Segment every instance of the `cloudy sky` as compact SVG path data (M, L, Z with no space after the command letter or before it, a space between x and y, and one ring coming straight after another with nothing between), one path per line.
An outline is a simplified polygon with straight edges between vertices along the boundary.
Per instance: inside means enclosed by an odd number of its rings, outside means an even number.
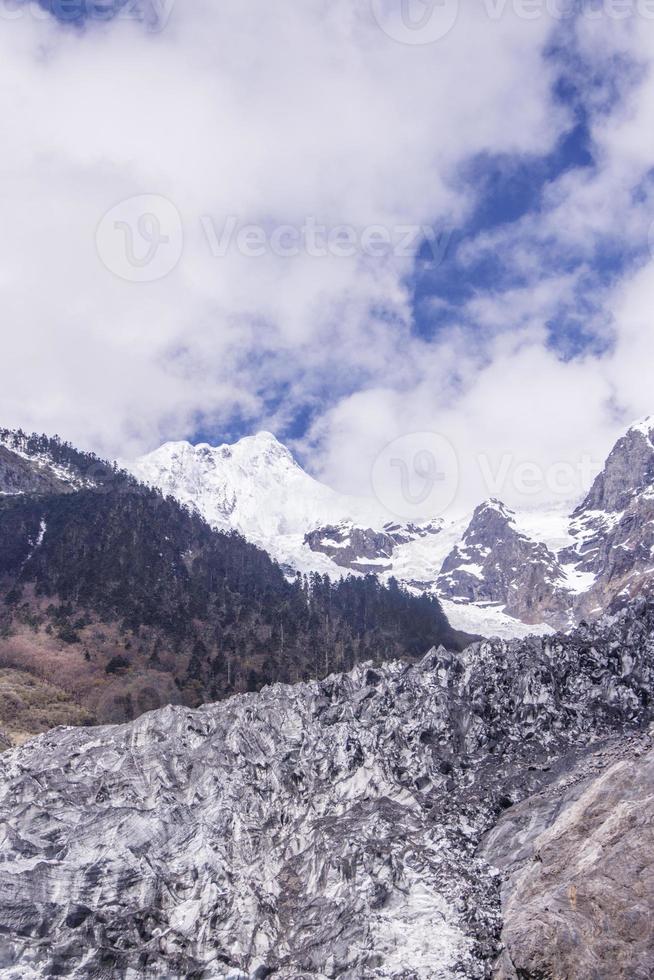
M7 425L54 432L107 455L126 457L178 438L219 442L267 428L289 444L312 472L343 491L369 493L374 461L387 444L422 432L439 433L453 446L460 462L464 501L488 495L487 471L506 473L500 492L512 503L524 490L524 465L544 475L543 493L551 491L557 466L576 473L580 489L626 423L654 411L654 267L651 254L654 157L654 3L644 0L315 0L132 0L112 13L110 0L0 0L0 111L2 120L3 230L0 259L4 330L0 375L0 420Z

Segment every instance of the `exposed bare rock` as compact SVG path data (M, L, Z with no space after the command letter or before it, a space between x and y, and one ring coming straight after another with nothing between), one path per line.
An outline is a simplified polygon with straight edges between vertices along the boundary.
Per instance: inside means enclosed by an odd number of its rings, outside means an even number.
M639 595L651 593L654 585L654 493L645 493L634 498L625 511L607 527L602 520L600 527L584 540L581 551L582 560L578 568L594 573L594 581L589 590L578 597L575 605L577 618L596 618L607 610L616 610Z
M116 477L116 472L111 464L102 461L92 454L81 453L57 437L51 438L34 434L29 435L19 430L0 428L0 496L57 494L68 494L78 490L92 488L112 482Z
M618 610L638 596L651 594L654 588L654 418L633 425L617 443L584 502L575 511L569 522L570 545L556 552L519 529L514 514L499 501L491 501L477 508L462 539L445 559L436 587L442 596L472 603L498 603L506 614L531 625L543 622L561 629L584 620L596 620L606 612Z
M437 521L420 524L409 524L388 523L379 531L357 525L350 521L318 528L307 533L304 538L304 543L315 553L321 553L327 556L338 566L357 572L381 574L393 571L393 557L399 546L404 545L439 534L442 529L442 522Z
M460 544L456 545L444 561L437 585L439 593L450 598L464 599L470 602L491 602L503 605L507 614L527 623L547 622L559 626L569 625L573 598L566 587L565 576L556 556L544 544L534 541L516 527L514 514L499 501L490 500L477 508Z
M597 618L607 610L616 610L639 595L651 593L654 581L654 419L647 419L631 427L613 449L602 472L597 478L588 496L572 516L571 531L578 543L561 555L562 560L574 563L579 571L590 575L592 580L587 590L575 600L575 619Z
M329 526L312 531L305 535L304 541L313 552L320 552L329 556L337 566L358 571L382 573L392 568L391 557L397 541L387 533L359 527L347 522L336 526Z
M581 628L569 637L475 644L459 656L435 650L416 666L363 667L318 683L274 687L202 709L167 708L116 728L56 730L0 757L0 974L9 980L62 976L81 978L239 977L452 980L487 978L497 955L501 922L498 875L475 850L502 811L539 791L604 738L648 727L654 686L654 610L642 604L597 628Z
M510 810L490 834L483 849L484 857L503 870L505 877L502 893L504 923L502 938L506 947L495 968L495 980L528 980L534 978L582 980L649 980L654 974L654 753L651 737L625 739L592 754L547 789Z
M654 485L654 444L651 439L654 434L654 418L648 418L631 426L625 435L619 439L607 459L604 469L598 476L585 500L576 512L575 516L590 512L620 513L625 510L635 495Z
M5 446L0 443L0 493L10 495L22 493L33 493L72 492L73 488L70 483L58 476L47 465L40 465L13 452Z

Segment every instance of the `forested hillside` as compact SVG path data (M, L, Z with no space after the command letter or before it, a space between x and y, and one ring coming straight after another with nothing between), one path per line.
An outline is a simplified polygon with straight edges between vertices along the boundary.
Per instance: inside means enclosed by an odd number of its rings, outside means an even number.
M333 581L317 575L289 581L267 554L235 534L217 534L196 514L90 457L63 455L47 443L38 442L38 458L56 457L58 465L74 466L76 477L92 470L103 477L72 492L24 493L0 497L0 667L23 670L59 686L98 721L122 720L171 700L193 705L278 681L304 680L348 668L361 661L421 656L435 642L459 649L467 638L451 630L436 599L428 596L415 597L392 583L385 589L372 577Z

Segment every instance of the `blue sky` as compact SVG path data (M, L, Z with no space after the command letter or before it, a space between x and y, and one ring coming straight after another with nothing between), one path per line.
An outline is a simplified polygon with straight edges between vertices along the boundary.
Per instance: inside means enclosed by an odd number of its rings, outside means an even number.
M457 178L461 191L471 203L465 222L433 227L437 238L446 242L441 253L428 241L418 250L415 264L406 280L411 298L411 328L414 336L429 342L456 321L468 323L474 344L475 320L467 315L467 306L476 297L500 296L507 290L530 286L530 277L513 268L499 248L486 249L470 258L460 254L460 246L489 233L499 235L525 218L535 218L546 209L546 193L567 173L597 170L591 131L592 112L609 115L621 105L620 82L639 75L633 64L624 56L597 71L573 51L562 31L542 55L555 67L551 88L552 101L565 111L567 124L546 154L482 153L462 162ZM544 321L548 346L564 360L605 353L611 347L612 336L594 329L595 320L602 317L601 299L609 288L650 259L649 240L625 241L618 230L596 242L590 262L586 249L539 248L541 278L580 274L580 280L573 296L563 298L551 317ZM314 389L312 401L298 405L281 430L281 437L301 441L332 396L348 392L331 383L328 390ZM226 431L200 431L202 439L230 441L250 432L249 419L235 419ZM291 397L290 385L285 385L267 402L272 413ZM356 392L358 379L354 378L349 391Z
M549 151L542 154L481 154L464 161L456 178L471 204L466 220L458 225L445 225L434 229L448 244L434 259L433 246L427 241L419 251L407 282L411 295L411 322L414 335L429 342L457 320L468 323L473 345L476 322L466 314L467 305L477 296L500 296L507 290L529 286L530 276L513 268L499 248L486 249L470 258L461 254L461 245L489 233L499 235L525 218L535 218L545 210L547 189L571 172L597 172L590 122L593 111L609 115L620 103L620 97L613 85L611 71L628 78L633 67L624 59L597 78L563 43L553 43L544 55L555 67L551 99L565 110L568 122ZM594 329L594 320L602 315L601 302L604 292L651 258L648 240L625 241L618 230L597 242L590 262L585 249L540 248L538 253L541 278L582 273L573 297L561 297L561 303L545 323L548 346L565 360L604 352L611 347L612 337ZM325 404L320 396L313 405L301 406L285 428L284 435L299 440ZM227 437L248 433L247 422L241 423ZM602 95L599 107L594 104L599 91Z
M474 464L480 457L576 466L583 452L600 459L630 418L649 412L651 183L654 164L654 23L637 12L617 20L609 0L577 8L576 18L523 17L519 0L446 2L428 39L398 31L398 0L309 0L270 7L254 0L146 0L128 4L114 20L92 15L71 26L26 4L2 26L0 107L6 131L7 238L1 260L7 322L14 325L0 373L0 410L4 423L54 431L107 455L130 456L177 438L220 442L267 427L289 443L310 470L345 491L367 492L374 459L387 443L419 431L441 431L457 448L471 500L480 492ZM313 222L332 236L345 227L354 236L352 253L313 252L305 235ZM363 246L369 231L381 228L391 244L373 255ZM276 234L298 236L299 248L290 255L273 245ZM405 228L413 229L414 250L396 248ZM32 398L24 399L23 365L29 364ZM261 252L253 255L247 229L264 240ZM424 228L436 237L438 262L425 242Z
M415 336L430 341L465 311L466 304L476 296L498 293L526 282L507 266L500 251L486 252L470 262L459 258L459 246L487 232L497 231L541 210L545 188L572 170L593 169L594 163L585 96L569 65L559 59L561 53L554 45L547 56L558 66L551 97L568 112L569 123L548 153L540 155L480 154L464 162L457 177L463 194L471 201L470 213L461 225L434 226L438 246L426 241L417 252L415 265L406 281L411 295L411 324ZM573 357L598 346L598 338L585 328L584 296L577 296L573 305L563 306L548 323L549 343L565 357ZM620 241L599 251L589 271L587 285L597 279L607 286L632 262L642 259L648 244L626 253ZM338 391L332 380L326 388L314 390L311 402L300 404L286 422L279 437L300 441L325 405ZM251 422L247 418L231 419L228 428L218 431L200 429L195 437L204 441L231 441L251 432ZM544 251L544 274L572 273L585 260L575 255ZM292 385L284 384L270 399L266 408L273 413L292 396ZM346 390L356 391L356 380L350 389Z
M437 330L440 321L447 322L453 307L461 306L478 293L501 289L520 280L503 264L502 255L495 252L481 256L473 263L457 262L457 246L463 241L473 239L485 232L497 230L541 209L543 192L547 185L571 169L593 166L589 132L581 111L582 119L575 121L572 129L564 134L550 153L536 157L505 155L498 157L481 156L470 161L463 169L462 182L476 202L468 221L460 228L448 229L452 234L451 246L442 262L432 263L429 247L423 248L416 270L413 286L415 293L415 327L419 334L428 338ZM560 265L560 256L549 255L552 272ZM444 309L436 312L430 300L435 298L444 302ZM560 100L564 106L571 106L570 98L562 94ZM566 263L568 270L574 263L574 259L568 258Z

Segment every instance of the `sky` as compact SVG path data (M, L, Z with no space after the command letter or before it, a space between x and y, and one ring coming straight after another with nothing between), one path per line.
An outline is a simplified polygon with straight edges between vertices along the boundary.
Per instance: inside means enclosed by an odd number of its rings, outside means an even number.
M1 424L54 433L109 457L129 458L175 438L221 443L264 429L275 433L314 475L345 493L377 494L378 460L404 458L413 467L423 436L427 450L440 439L456 463L457 503L464 507L492 495L515 505L572 499L584 491L617 436L632 420L654 412L650 377L654 359L653 175L654 171L654 1L638 0L284 0L126 0L0 0L0 117L2 121L3 231L0 254L4 331L0 375Z

